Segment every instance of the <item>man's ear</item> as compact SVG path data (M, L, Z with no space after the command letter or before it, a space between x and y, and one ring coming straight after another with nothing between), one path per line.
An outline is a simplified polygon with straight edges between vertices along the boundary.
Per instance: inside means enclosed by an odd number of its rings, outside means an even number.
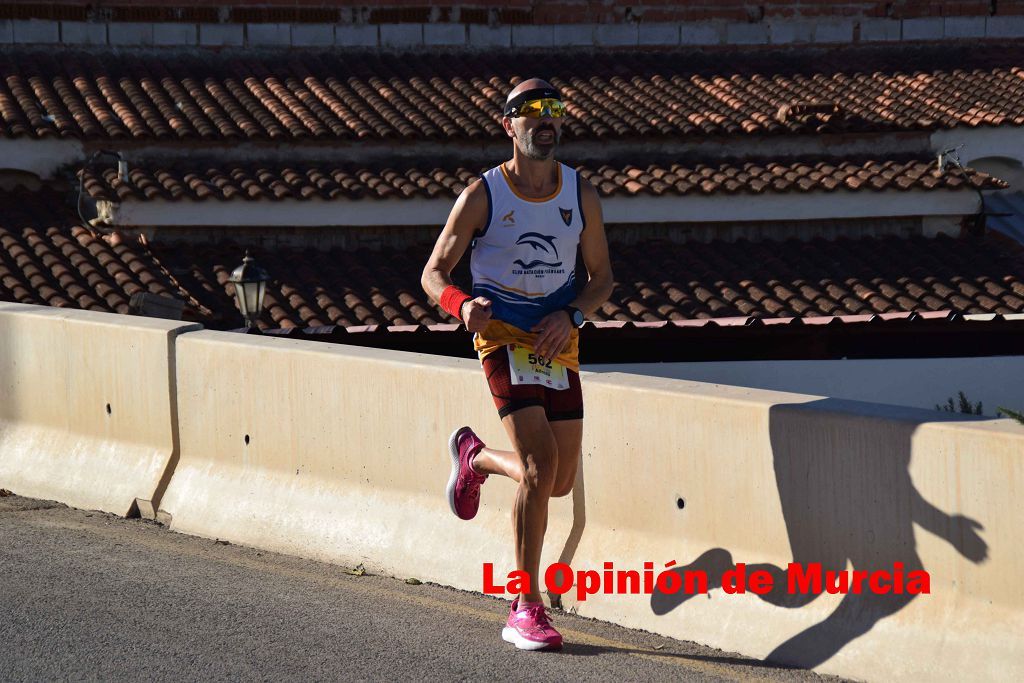
M514 139L516 136L512 124L512 120L508 117L503 117L502 124L508 136L509 137Z

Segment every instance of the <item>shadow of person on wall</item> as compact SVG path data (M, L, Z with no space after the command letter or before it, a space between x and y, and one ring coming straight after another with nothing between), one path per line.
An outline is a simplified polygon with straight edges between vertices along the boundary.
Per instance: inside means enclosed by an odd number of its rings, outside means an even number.
M585 458L581 455L572 492L573 521L567 537L560 552L557 562L570 565L578 548L584 530L586 526ZM562 610L562 596L549 590L547 593L552 607ZM559 571L559 581L564 580Z
M825 399L808 403L772 406L768 417L776 483L794 564L820 563L822 571L844 572L848 563L856 570L892 572L896 563L902 563L905 577L911 571L925 569L916 550L914 524L950 543L957 552L976 564L987 558L988 546L978 533L983 527L976 521L959 514L949 515L924 499L910 477L911 439L918 426L926 422L978 420L970 417L937 413L933 416L915 410L837 399ZM848 643L869 631L878 621L899 611L917 596L907 593L874 593L866 586L861 594L849 592L830 616L775 647L766 660L810 669L830 659ZM818 592L788 592L786 569L768 563L747 565L747 577L755 570L767 570L774 580L772 592L758 597L781 608L801 608L816 599ZM728 549L711 548L689 565L672 571L705 570L710 588L721 588L723 574L736 565ZM692 594L655 592L651 600L652 611L661 616L682 605Z

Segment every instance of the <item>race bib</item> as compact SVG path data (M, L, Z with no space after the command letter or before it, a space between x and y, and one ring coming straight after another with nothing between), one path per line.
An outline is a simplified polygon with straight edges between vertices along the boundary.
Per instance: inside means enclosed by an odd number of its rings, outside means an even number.
M511 383L515 385L536 384L556 390L564 390L569 389L568 375L565 366L551 359L537 355L531 348L512 344L507 346L510 368Z

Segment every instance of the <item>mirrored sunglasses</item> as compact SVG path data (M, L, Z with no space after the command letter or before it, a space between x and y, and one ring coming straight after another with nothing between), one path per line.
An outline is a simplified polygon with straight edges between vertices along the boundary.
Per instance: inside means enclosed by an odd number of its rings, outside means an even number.
M525 102L519 106L516 115L531 118L541 118L545 117L556 118L560 118L566 116L566 108L563 102L554 98L545 98L541 99L531 100Z

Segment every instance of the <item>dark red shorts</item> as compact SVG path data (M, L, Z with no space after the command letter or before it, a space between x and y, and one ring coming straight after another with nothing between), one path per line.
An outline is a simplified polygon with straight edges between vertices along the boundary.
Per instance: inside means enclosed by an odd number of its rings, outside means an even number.
M583 419L583 401L579 373L567 369L570 388L562 390L556 390L538 385L512 385L507 349L503 348L484 357L482 362L492 396L501 418L519 409L531 406L540 406L544 408L547 419L553 421L579 419Z

